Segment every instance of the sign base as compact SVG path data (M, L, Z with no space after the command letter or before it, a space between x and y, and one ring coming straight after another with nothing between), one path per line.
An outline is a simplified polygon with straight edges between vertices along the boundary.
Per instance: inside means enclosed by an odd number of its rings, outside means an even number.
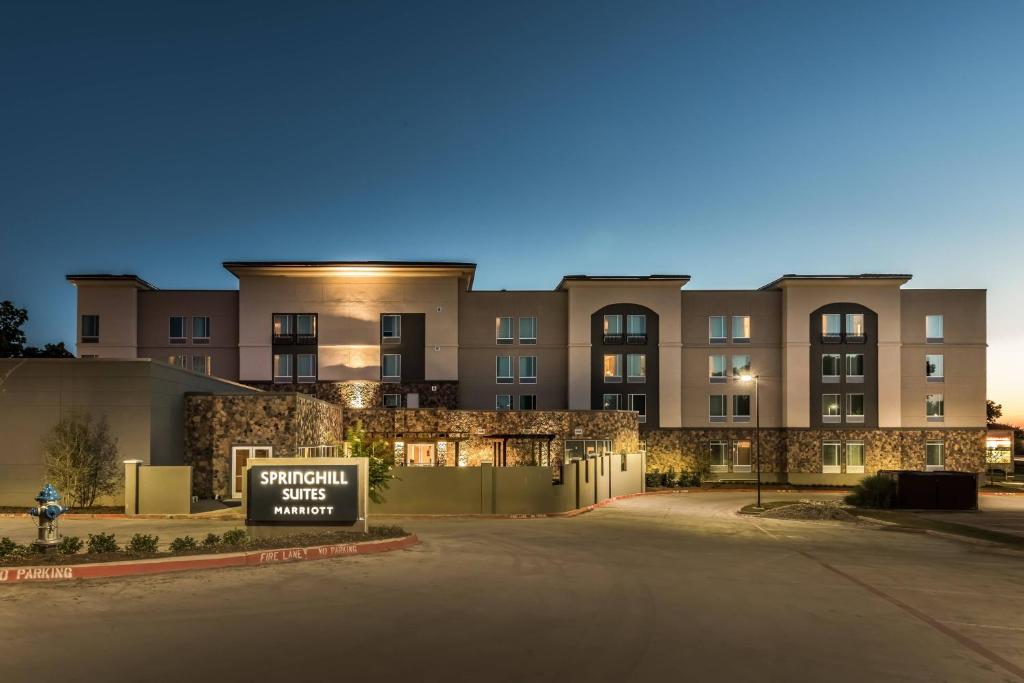
M300 534L322 534L337 531L360 533L365 533L369 530L366 518L348 524L314 525L264 524L246 525L246 531L251 538L275 538Z

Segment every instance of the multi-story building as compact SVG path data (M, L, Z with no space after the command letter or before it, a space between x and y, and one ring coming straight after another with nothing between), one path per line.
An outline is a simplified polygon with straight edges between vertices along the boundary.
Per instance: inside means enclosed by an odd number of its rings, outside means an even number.
M238 291L161 291L133 275L70 275L78 290L78 352L81 357L147 357L265 389L306 392L350 408L437 408L482 411L620 410L638 413L650 468L700 469L720 478L750 478L759 458L766 477L810 482L845 482L879 469L954 469L979 471L984 468L986 343L985 290L925 290L905 288L909 275L786 275L756 290L694 290L685 275L613 276L568 275L551 291L477 291L472 288L475 264L432 262L231 262L223 265L239 279Z

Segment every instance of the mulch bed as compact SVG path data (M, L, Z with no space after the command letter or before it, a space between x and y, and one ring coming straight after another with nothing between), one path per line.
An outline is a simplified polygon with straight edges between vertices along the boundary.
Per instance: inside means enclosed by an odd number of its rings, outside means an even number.
M109 553L79 553L71 555L62 555L58 553L38 554L14 557L0 557L0 567L11 566L26 566L86 564L162 558L237 552L253 550L301 547L320 545L354 543L403 537L409 534L399 526L370 526L367 533L340 531L330 531L322 533L304 533L272 538L250 538L245 545L228 545L202 546L202 538L196 539L200 546L193 551L174 553L168 552L146 553L131 553L124 551Z

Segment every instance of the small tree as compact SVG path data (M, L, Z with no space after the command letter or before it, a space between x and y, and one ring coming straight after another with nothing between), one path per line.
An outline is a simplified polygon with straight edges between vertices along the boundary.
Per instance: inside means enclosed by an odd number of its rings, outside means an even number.
M20 357L27 338L21 328L28 319L27 310L15 306L9 299L0 303L0 358Z
M349 446L351 457L364 457L368 459L368 494L372 502L379 503L383 501L382 493L388 486L390 480L394 478L392 471L394 464L394 449L383 439L370 439L361 421L357 421L348 431L346 442Z
M986 400L987 424L995 424L1002 416L1002 404L997 404L991 400Z
M65 497L69 507L88 507L93 505L98 497L115 493L118 485L118 454L117 439L111 435L105 417L93 424L91 417L73 415L61 419L44 439L44 447L47 478Z

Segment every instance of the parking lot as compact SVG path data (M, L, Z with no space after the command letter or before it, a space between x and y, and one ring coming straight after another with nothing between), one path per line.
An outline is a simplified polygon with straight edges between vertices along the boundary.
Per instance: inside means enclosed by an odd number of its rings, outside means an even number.
M384 555L286 565L56 585L0 586L0 656L6 681L37 680L41 660L64 681L125 680L171 681L194 675L227 680L320 680L359 676L372 680L625 681L641 680L1024 681L1024 553L915 533L887 531L872 525L755 519L734 514L750 494L714 492L654 495L620 501L579 517L523 520L441 519L398 520L424 540L417 548ZM130 522L98 520L92 525L128 534ZM221 531L232 524L210 522L209 531ZM165 522L170 535L183 523ZM0 535L16 520L2 520Z

